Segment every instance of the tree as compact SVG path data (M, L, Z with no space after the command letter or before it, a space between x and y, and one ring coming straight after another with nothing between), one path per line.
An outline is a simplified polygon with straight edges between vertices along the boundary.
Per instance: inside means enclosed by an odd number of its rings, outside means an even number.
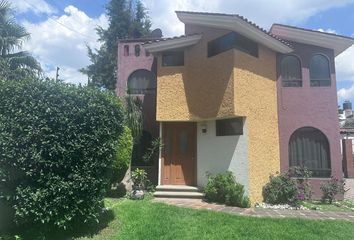
M109 26L107 30L99 26L96 30L99 36L99 40L102 44L100 48L95 50L95 51L88 47L88 55L92 63L92 64L80 70L83 73L89 77L89 85L100 87L103 87L110 90L114 90L116 85L117 51L117 39L132 38L139 38L150 34L151 23L146 10L142 3L138 0L111 0L107 6L106 10L109 22Z
M21 49L22 45L25 41L29 39L30 35L23 26L19 25L15 20L13 15L13 11L9 2L2 0L0 2L0 59L2 68L0 72L6 78L11 78L15 76L14 72L21 74L38 74L42 71L40 65L35 58L32 57L28 52L24 51L16 51Z

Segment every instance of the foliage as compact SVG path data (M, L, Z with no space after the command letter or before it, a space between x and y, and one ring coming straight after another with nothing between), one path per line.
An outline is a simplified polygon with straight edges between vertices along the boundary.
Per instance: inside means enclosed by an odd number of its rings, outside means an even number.
M242 207L250 207L250 202L247 196L244 196L245 192L244 190L244 186L236 182L234 175L229 171L225 173L220 173L213 176L208 174L208 180L207 184L204 189L205 197L209 202L225 203L226 205Z
M156 138L158 139L154 139L151 143L151 145L147 150L146 152L143 156L143 161L145 162L149 162L155 155L159 153L159 149L163 147L163 144L160 138Z
M0 3L0 59L2 60L1 67L8 69L9 72L18 70L21 72L26 71L32 74L38 74L42 71L40 65L27 51L15 51L21 48L24 42L29 39L30 35L23 26L19 25L15 20L13 14L13 10L10 3L5 0L1 0ZM14 79L12 75L4 76L4 70L0 70L3 77Z
M133 188L137 190L141 190L145 189L146 185L147 178L147 174L145 170L137 168L133 172L132 170L131 178L133 182Z
M263 188L263 193L264 202L271 204L282 204L299 205L300 201L311 200L312 191L311 186L309 182L312 172L305 167L293 167L288 170L276 176L270 175L270 181Z
M0 81L0 200L9 205L14 211L14 221L20 226L29 226L40 225L38 229L44 229L49 231L53 228L60 229L74 228L77 223L92 223L96 222L103 209L103 199L106 187L109 182L109 171L117 154L118 137L123 130L123 115L122 104L114 95L87 87L80 87L53 81L46 81L34 79L29 79L18 81Z
M126 109L126 113L125 115L127 124L131 131L135 143L138 143L142 135L143 127L143 121L142 106L142 102L140 98L129 95L128 94L125 98Z
M119 137L118 142L118 148L115 161L114 160L113 166L112 183L117 183L121 182L125 175L129 167L131 160L133 144L133 140L132 136L131 131L127 126L125 126L123 132Z
M271 204L288 204L297 205L299 200L297 197L298 196L298 192L296 180L292 179L291 175L290 175L289 171L281 173L277 176L275 176L271 175L269 179L271 180L263 187L263 193L262 191L264 202Z
M95 51L88 47L88 55L92 64L80 70L90 78L89 85L107 88L113 90L115 89L117 65L117 39L134 38L138 38L149 35L151 24L146 10L139 0L111 0L106 7L106 13L108 17L109 23L108 29L104 29L100 26L96 30L99 36L99 41L102 43L101 48Z
M342 179L340 180L336 178L332 177L330 180L325 183L321 185L320 189L322 190L322 198L321 198L323 202L327 202L331 204L334 201L337 194L344 194L346 190L345 189L345 181Z
M289 170L290 175L294 178L296 178L297 188L298 192L297 194L297 198L299 201L310 200L312 196L312 189L310 184L309 179L312 175L312 173L308 168L304 167L300 167L296 166L298 167L291 167Z

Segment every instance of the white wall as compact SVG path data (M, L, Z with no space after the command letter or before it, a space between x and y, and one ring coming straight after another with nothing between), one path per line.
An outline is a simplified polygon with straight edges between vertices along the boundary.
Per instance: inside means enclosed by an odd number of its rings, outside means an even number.
M203 186L207 183L206 172L209 172L213 174L228 171L232 171L235 175L237 181L245 186L246 193L248 193L248 157L247 134L247 120L244 124L243 135L237 136L216 136L215 121L208 121L206 122L198 122L197 127L197 182L198 186ZM207 133L202 133L203 124L207 126Z

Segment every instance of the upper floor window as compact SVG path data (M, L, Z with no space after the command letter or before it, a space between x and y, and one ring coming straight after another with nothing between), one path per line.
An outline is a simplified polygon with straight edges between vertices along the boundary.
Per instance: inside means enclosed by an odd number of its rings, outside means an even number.
M141 52L140 45L135 45L135 56L138 57L140 56L140 50Z
M129 76L127 84L128 86L128 93L131 94L144 94L153 92L156 88L156 78L154 74L150 71L144 69L140 69L135 71Z
M282 86L285 87L302 87L302 80L301 65L300 61L296 56L290 55L291 56L286 56L282 59L281 64L281 70Z
M124 56L129 56L129 45L124 45Z
M166 52L162 54L162 65L165 66L183 66L184 64L184 51L178 51L174 52Z
M320 54L315 54L312 58L310 62L310 78L311 86L314 87L327 86L331 86L330 63L329 65L329 59L325 56Z
M230 33L223 36L213 40L208 43L208 57L211 57L226 51L234 48L253 56L258 57L258 44L255 42L235 32Z

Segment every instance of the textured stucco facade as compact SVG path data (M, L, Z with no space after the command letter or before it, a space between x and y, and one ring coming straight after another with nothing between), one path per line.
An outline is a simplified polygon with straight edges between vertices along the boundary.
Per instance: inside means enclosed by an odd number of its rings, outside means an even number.
M181 67L163 67L161 64L161 56L158 56L157 99L157 121L196 121L208 119L225 118L235 116L234 107L233 67L234 61L234 55L232 50L218 55L211 58L207 58L207 42L218 37L228 33L228 31L216 29L193 27L193 32L203 32L203 37L199 43L184 50L185 58L185 64ZM186 25L186 31L190 28Z
M197 26L186 25L186 34L198 32L203 34L201 41L195 45L185 49L185 65L181 67L162 67L160 55L158 59L157 104L157 121L193 121L198 122L198 152L197 156L198 162L198 184L204 185L205 181L205 172L209 171L214 173L229 170L233 171L237 179L245 185L250 198L253 203L262 201L262 188L268 180L270 174L274 174L280 170L278 123L277 112L276 65L276 53L259 44L259 57L254 57L238 50L232 49L212 57L207 58L207 42L224 35L229 31ZM227 137L224 139L216 137L214 132L215 119L231 118L237 116L243 116L247 125L246 135ZM213 134L214 138L203 136L200 132L200 122L206 121L211 130L208 134ZM210 149L206 149L205 144L209 144ZM247 164L243 163L246 155ZM214 149L214 145L219 147Z
M284 171L288 169L289 165L289 161L288 148L291 135L298 129L304 127L311 127L319 129L327 138L329 142L332 174L336 178L342 178L342 165L340 147L340 134L338 121L337 98L335 71L334 54L333 50L297 43L291 43L294 47L294 55L298 56L301 62L302 70L302 77L303 87L282 87L280 71L278 67L278 104L280 152L281 164L281 170ZM327 87L310 87L310 81L309 66L311 58L315 54L323 54L328 57L330 64L331 82L331 86ZM314 192L314 197L320 197L321 193L319 187L323 181L328 180L324 178L314 178L312 181ZM278 65L279 66L284 55L278 54L277 59Z
M235 59L234 75L235 111L237 115L246 116L248 132L248 150L249 172L249 197L253 203L262 201L262 188L269 180L269 175L274 174L280 170L279 149L278 124L277 109L276 68L276 53L259 44L259 57L257 58L236 50L234 51Z

